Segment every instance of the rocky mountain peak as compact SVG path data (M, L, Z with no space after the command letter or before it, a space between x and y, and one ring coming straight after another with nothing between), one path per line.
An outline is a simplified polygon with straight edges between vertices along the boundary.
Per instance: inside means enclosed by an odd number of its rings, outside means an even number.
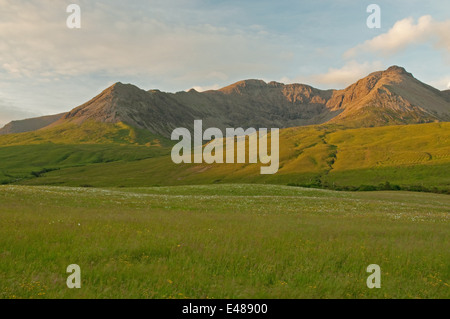
M243 93L250 90L267 88L268 84L264 81L262 80L252 79L248 79L246 80L240 81L223 88L218 91L220 91L227 94L232 93Z
M386 73L392 73L402 75L407 75L412 76L412 74L406 71L406 69L402 67L395 65L392 66L388 68L388 69L383 72Z
M187 92L169 93L153 90L145 91L134 85L117 82L89 101L71 111L51 125L58 125L67 121L78 123L86 121L94 121L111 123L124 122L135 127L146 129L155 134L169 137L175 127L191 127L194 119L203 119L208 126L222 129L228 127L290 127L319 124L330 122L354 127L377 126L397 124L408 124L450 120L450 90L440 91L416 79L402 67L393 65L386 70L372 73L343 90L320 90L304 84L286 84L253 79L240 81L218 90L198 92L193 89Z

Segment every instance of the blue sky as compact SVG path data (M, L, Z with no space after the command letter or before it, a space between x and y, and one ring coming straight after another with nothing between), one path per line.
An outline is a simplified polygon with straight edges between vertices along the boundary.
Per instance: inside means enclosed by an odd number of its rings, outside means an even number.
M243 79L255 78L286 83L307 83L319 88L343 88L371 72L383 69L395 64L403 66L417 78L442 90L450 87L450 4L449 0L419 1L414 0L378 1L331 1L327 0L305 1L211 1L201 0L181 1L130 1L104 0L98 1L0 0L0 126L12 120L67 111L90 99L108 86L118 81L135 84L144 89L158 88L164 91L173 92L195 88L199 90L219 88ZM81 6L81 29L68 29L66 8L71 2ZM368 29L366 7L373 2L381 7L381 29Z

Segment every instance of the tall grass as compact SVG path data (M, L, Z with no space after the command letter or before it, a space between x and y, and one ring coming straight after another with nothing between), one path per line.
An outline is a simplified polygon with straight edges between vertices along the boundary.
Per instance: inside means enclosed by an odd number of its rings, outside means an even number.
M108 189L12 186L0 186L0 298L449 298L450 268L449 214L450 198L444 195L400 192L353 193L277 186L253 185L225 185ZM380 265L382 272L382 289L368 289L366 285L366 266L374 263ZM66 287L66 266L76 263L81 266L82 288L71 290Z

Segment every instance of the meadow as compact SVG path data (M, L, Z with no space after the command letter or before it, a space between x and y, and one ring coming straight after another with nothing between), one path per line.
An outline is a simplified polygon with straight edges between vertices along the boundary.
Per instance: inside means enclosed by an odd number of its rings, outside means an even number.
M221 185L115 188L94 188L8 185L0 186L0 298L450 298L450 293L450 211L450 197L446 195L408 192L343 192L276 185ZM81 268L82 289L68 289L66 285L66 266L77 263ZM366 266L377 263L381 268L381 289L367 289Z

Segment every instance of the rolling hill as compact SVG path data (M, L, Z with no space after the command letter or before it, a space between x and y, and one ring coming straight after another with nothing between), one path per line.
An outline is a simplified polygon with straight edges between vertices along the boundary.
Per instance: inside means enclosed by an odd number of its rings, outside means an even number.
M280 169L276 175L260 175L260 164L174 164L167 150L161 150L157 155L129 160L117 160L65 167L44 173L38 178L23 178L16 183L31 185L53 185L111 187L133 187L167 185L214 184L221 183L258 183L277 184L352 190L372 190L387 182L398 189L429 190L444 192L450 191L450 123L431 123L426 124L350 129L343 130L335 126L312 126L283 129L280 134ZM0 150L9 153L4 146ZM154 151L158 148L146 148Z

